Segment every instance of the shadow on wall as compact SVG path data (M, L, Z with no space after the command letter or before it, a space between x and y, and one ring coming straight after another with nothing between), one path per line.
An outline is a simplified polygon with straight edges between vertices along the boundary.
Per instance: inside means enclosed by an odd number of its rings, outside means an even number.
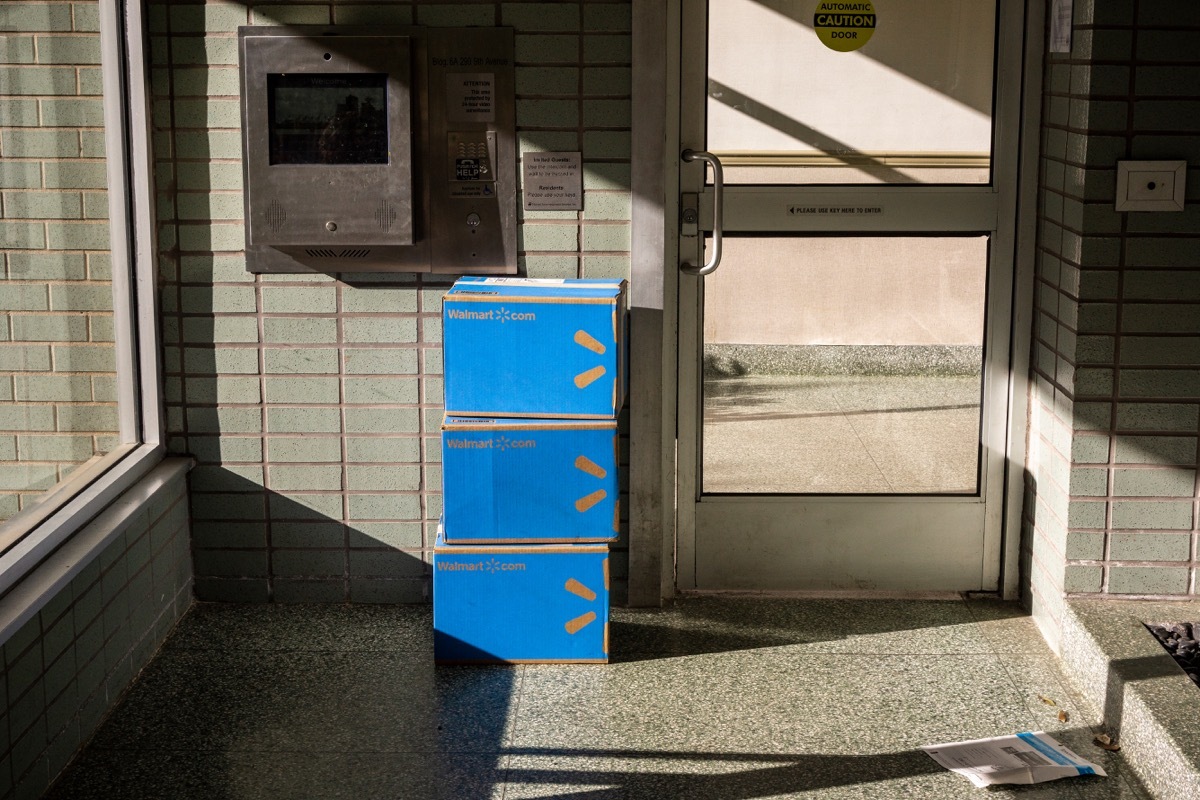
M1198 406L1193 397L1125 398L1114 396L1110 387L1107 396L1083 395L1054 414L1052 399L1034 397L1034 414L1044 417L1033 429L1043 441L1030 447L1038 463L1028 465L1044 483L1040 494L1038 481L1027 472L1022 571L1026 591L1046 605L1056 625L1061 615L1062 595L1187 596L1189 591L1196 488ZM1043 574L1027 551L1040 535L1048 544L1044 554L1058 578ZM1040 534L1027 529L1035 520ZM1046 631L1054 639L1057 631Z
M1080 399L1074 402L1074 427L1078 438L1091 441L1075 464L1107 464L1109 438L1114 439L1113 464L1151 465L1184 470L1193 476L1197 463L1197 424L1200 417L1195 398L1172 398L1169 392L1164 392L1160 402L1114 402L1111 398L1096 402Z
M263 291L293 292L300 303L315 289L332 297L335 290L327 275L285 276L301 286L254 281L240 253L197 257L213 267L208 277L183 275L180 362L168 367L167 398L173 449L185 449L199 461L190 477L196 598L229 602L406 603L428 601L430 570L422 549L432 545L432 529L440 509L439 485L427 494L427 482L440 483L436 438L427 444L421 431L436 431L440 420L440 367L423 375L417 339L440 337L440 328L414 313L361 315L353 318L407 344L381 340L344 343L357 324L330 314L261 316ZM407 276L371 276L380 283L341 283L347 289L378 291L384 308L396 300L415 312L421 293L438 293L448 283L422 284ZM359 355L373 364L357 374L348 362Z
M321 509L354 505L356 498L369 497L374 503L387 495L361 495L339 492L287 496L237 476L237 467L213 466L192 479L193 547L197 599L231 601L406 603L421 602L430 598L429 565L422 559L421 522L343 521L341 514L326 514ZM220 487L220 494L210 494L204 490Z
M490 24L534 10L497 3L378 6L251 3L183 6L158 2L172 26L155 58L171 80L155 84L157 133L174 147L158 164L165 282L162 290L169 448L197 458L191 481L198 596L204 599L297 602L419 602L428 598L429 556L440 505L441 338L439 296L455 275L252 275L245 272L240 119L233 26L245 20L327 24L361 16L404 24ZM565 67L549 70L535 65L520 76L530 86L517 88L518 137L521 151L581 151L584 155L584 211L522 212L517 231L521 273L533 277L629 277L630 234L629 59L617 40L628 38L621 27L583 32ZM624 590L624 553L614 564L614 602ZM551 48L567 36L527 32ZM586 36L594 34L596 47L585 52Z

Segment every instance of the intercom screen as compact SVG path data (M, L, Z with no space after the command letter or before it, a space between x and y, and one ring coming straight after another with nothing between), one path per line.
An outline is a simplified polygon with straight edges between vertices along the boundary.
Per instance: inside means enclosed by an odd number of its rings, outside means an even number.
M271 164L388 164L386 74L302 74L268 74L269 158Z

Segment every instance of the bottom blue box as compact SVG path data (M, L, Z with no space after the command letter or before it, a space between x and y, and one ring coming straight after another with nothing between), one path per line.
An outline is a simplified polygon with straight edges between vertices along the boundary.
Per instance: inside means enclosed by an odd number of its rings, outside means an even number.
M583 544L499 546L447 545L439 534L435 548L433 565L434 653L436 663L485 663L554 662L605 663L608 659L609 586L608 546Z

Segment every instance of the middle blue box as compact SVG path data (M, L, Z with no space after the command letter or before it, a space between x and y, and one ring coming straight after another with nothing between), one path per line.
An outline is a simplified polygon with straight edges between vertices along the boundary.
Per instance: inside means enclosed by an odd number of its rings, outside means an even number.
M443 494L443 533L446 544L556 543L611 542L619 536L619 442L616 420L517 419L447 416L442 426Z

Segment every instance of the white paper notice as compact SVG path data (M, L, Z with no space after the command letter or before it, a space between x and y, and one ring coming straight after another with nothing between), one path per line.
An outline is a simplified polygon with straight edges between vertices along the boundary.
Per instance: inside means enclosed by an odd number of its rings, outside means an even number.
M1032 784L1069 777L1084 775L1107 776L1100 766L1085 760L1043 732L1025 732L1008 736L927 746L921 748L943 767L967 777L977 788L997 784Z
M582 210L582 184L581 152L528 152L522 154L524 210Z

